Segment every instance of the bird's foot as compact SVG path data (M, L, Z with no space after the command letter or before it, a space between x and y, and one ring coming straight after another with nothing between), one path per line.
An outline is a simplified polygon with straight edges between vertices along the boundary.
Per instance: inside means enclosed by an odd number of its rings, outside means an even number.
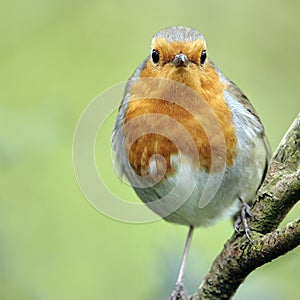
M246 235L248 239L252 244L253 242L250 235L250 230L247 219L247 216L251 218L253 218L253 214L252 213L249 205L241 199L240 199L242 206L240 212L240 217L239 215L234 223L234 228L236 232L236 233L241 234L241 233L239 230L239 226L242 224L243 227Z
M175 287L169 299L167 300L188 300L188 295L186 290L182 282L177 282Z

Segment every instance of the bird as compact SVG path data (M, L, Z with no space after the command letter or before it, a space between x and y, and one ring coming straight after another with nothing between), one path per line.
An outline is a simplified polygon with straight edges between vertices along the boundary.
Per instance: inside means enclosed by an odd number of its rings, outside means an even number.
M151 41L150 52L128 80L118 112L111 140L114 164L117 170L126 177L140 199L152 210L166 221L188 226L189 230L175 287L169 299L187 299L187 293L183 282L186 263L194 228L210 226L225 218L236 218L234 229L240 234L239 228L243 228L248 240L252 243L247 218L252 216L250 205L264 179L270 161L270 147L261 121L249 100L237 85L226 77L208 56L207 44L203 35L195 29L182 26L175 26L163 29L154 34Z

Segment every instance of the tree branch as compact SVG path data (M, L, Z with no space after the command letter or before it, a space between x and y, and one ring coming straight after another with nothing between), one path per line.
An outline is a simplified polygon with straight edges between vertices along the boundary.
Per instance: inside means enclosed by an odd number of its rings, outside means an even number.
M270 233L263 236L259 242L262 247L253 247L249 248L248 257L269 257L270 261L284 254L298 246L300 243L300 217L294 221L288 224L287 226L280 230L276 230Z
M255 201L251 210L254 216L249 222L251 229L251 236L255 243L251 244L244 235L237 235L235 232L232 237L226 242L223 249L213 263L210 270L197 291L194 295L189 298L192 300L215 299L231 299L239 286L252 271L261 266L284 254L300 245L300 217L282 229L277 228L286 215L300 198L300 114L299 114L280 143L273 157L267 174L263 184L257 194Z

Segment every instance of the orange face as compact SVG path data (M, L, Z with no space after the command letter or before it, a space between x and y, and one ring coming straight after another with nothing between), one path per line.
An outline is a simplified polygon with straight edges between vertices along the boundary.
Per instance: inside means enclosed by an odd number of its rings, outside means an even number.
M200 58L203 51L206 50L206 45L204 40L199 39L195 41L191 42L169 42L164 38L158 38L153 41L152 45L152 49L156 50L159 53L160 59L157 65L160 67L155 69L158 71L163 69L160 69L167 64L173 60L176 55L181 53L185 54L188 58L190 62L200 67Z
M163 38L154 39L152 46L158 56L155 60L150 56L145 66L140 73L140 79L131 86L130 97L124 120L124 133L129 162L136 173L143 176L149 174L149 159L155 154L159 154L165 159L167 168L166 175L170 174L175 171L171 162L171 156L179 153L189 157L194 161L196 167L213 172L232 164L237 154L237 141L230 111L224 99L224 85L221 81L212 63L207 60L203 62L200 56L206 48L204 40L200 39L190 42L170 42ZM219 161L211 169L213 157L218 157ZM137 117L141 117L133 125L125 126ZM160 114L175 121L169 123ZM178 57L185 60L181 62L174 61ZM179 130L180 126L185 130ZM189 139L184 138L188 135Z

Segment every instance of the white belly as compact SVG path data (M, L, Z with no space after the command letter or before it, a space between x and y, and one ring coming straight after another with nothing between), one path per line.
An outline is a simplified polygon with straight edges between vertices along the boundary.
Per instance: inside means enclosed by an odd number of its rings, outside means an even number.
M254 151L252 144L248 156L244 157L244 150L238 157L234 165L226 168L221 176L217 175L212 175L208 184L209 175L204 171L199 171L186 162L180 165L181 171L162 181L153 187L143 188L135 188L138 195L150 208L166 220L172 222L186 225L201 226L208 226L214 224L219 220L233 216L240 209L240 198L247 202L252 200L260 183L264 171L263 167L265 163L265 153L260 151ZM260 148L263 147L262 141L258 138L254 147ZM203 199L202 195L206 191L210 199ZM252 152L257 155L251 155Z

